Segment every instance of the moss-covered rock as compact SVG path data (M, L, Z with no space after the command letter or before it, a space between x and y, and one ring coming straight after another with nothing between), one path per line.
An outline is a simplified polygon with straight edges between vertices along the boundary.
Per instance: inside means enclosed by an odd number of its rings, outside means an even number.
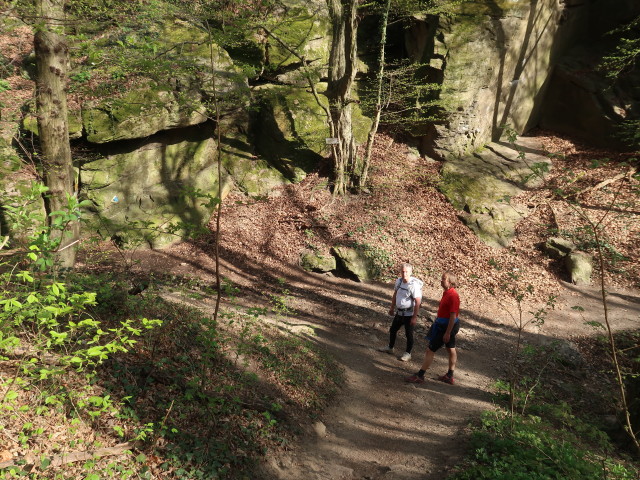
M260 107L253 126L253 136L257 152L277 168L290 180L296 182L301 180L322 161L324 150L324 139L328 132L322 110L314 100L312 95L301 89L278 86L270 86L260 90Z
M256 197L268 196L274 188L290 183L286 176L278 170L270 166L267 161L254 155L253 149L245 135L237 133L227 135L223 138L222 163L225 169L231 176L238 187L249 196Z
M91 222L92 227L105 236L125 238L157 247L178 239L196 229L205 227L215 206L206 204L208 199L193 195L193 191L216 196L218 191L217 170L215 159L215 142L211 139L178 141L174 143L150 142L143 147L126 153L118 153L83 165L80 176L83 195L92 200L98 213ZM223 171L222 186L223 196L227 194L233 185L229 174Z
M283 172L291 181L300 181L309 170L313 170L327 153L326 138L330 135L324 110L313 95L308 89L286 86L269 86L260 90L261 105L254 128L255 143L257 151ZM353 130L356 143L361 144L365 142L372 121L364 116L357 105L353 105ZM318 84L319 99L325 107L329 104L322 93L327 84Z
M165 45L172 59L182 67L181 77L172 78L170 83L181 84L181 88L188 92L182 102L191 97L193 102L192 109L197 110L197 104L200 100L198 92L203 93L205 103L211 102L214 94L221 109L225 109L224 100L229 100L234 104L230 107L236 107L247 100L249 92L246 74L240 69L235 66L231 57L223 47L215 43L211 43L207 32L195 27L187 22L181 20L169 19L162 24L159 37Z
M515 226L528 212L510 203L511 198L519 194L523 189L538 184L544 175L550 168L551 162L535 144L523 138L516 147L493 143L472 155L449 159L443 166L441 173L441 190L452 204L460 211L460 218L487 244L496 247L508 246L515 235Z
M551 237L543 244L542 249L544 253L552 259L559 260L565 257L570 253L576 249L575 244L569 240L558 237Z
M509 205L497 205L487 206L485 213L469 213L463 212L459 215L462 221L486 244L490 246L499 248L508 246L511 242L515 235L515 227L519 221L523 218L523 212Z
M199 96L195 98L169 91L159 90L152 84L145 87L125 93L121 98L105 99L87 103L82 111L82 119L87 140L94 143L105 143L119 140L148 137L159 131L198 124L207 120L203 105L199 103Z
M211 42L208 33L182 20L167 18L150 27L155 42L154 47L164 52L153 72L153 79L141 77L133 83L126 83L128 90L115 95L105 96L83 104L82 120L87 140L94 143L100 143L137 138L145 138L160 131L191 126L207 121L212 115L214 96L217 105L225 116L246 103L250 95L246 75L234 65L230 56L221 46ZM103 67L102 75L109 75L109 65Z
M593 260L592 256L584 252L578 251L573 251L565 257L565 266L570 277L571 283L578 285L587 285L591 283L591 277L593 269Z
M284 15L272 29L273 33L287 45L308 61L312 67L327 65L329 59L331 27L326 2L307 2L303 3L292 0L283 1L286 9ZM265 57L268 61L267 67L276 71L292 64L298 64L300 60L281 44L272 38L268 38L267 49ZM295 78L286 73L281 73L278 78L281 82ZM299 77L297 81L301 82L303 78Z
M18 153L6 140L0 138L0 182L1 182L14 172L18 171L22 167L22 162Z
M308 271L313 272L326 273L335 270L337 266L336 257L323 255L316 252L306 252L301 255L301 264L302 268Z
M415 44L406 49L421 55L416 61L428 62L438 72L437 79L441 84L438 103L446 112L447 121L434 126L437 135L431 133L428 142L432 151L441 156L449 154L464 155L492 140L497 141L502 133L502 124L512 125L519 134L537 124L541 97L554 62L579 34L580 17L589 8L586 4L571 8L570 19L561 26L563 15L567 15L563 3L552 0L532 2L505 0L476 0L457 4L457 16L430 16L414 20L406 38Z
M374 271L375 267L372 260L361 249L344 246L337 246L331 248L331 253L335 256L337 264L337 269L348 273L361 282L366 281L371 281L374 277Z
M207 195L216 197L218 193L217 143L208 136L212 133L202 126L158 134L141 145L136 142L119 144L120 153L114 153L98 160L85 163L81 168L82 193L94 202L97 214L91 225L105 236L114 236L156 247L175 241L189 234L191 230L206 227L215 204L205 205L208 201ZM222 138L222 198L235 186L250 196L267 196L275 187L290 183L281 173L253 154L252 147L244 134L224 124L223 129L226 133Z
M68 131L70 140L81 138L83 131L82 117L80 110L72 110L68 112ZM22 121L22 129L35 135L39 135L38 129L37 118L35 115L27 114Z

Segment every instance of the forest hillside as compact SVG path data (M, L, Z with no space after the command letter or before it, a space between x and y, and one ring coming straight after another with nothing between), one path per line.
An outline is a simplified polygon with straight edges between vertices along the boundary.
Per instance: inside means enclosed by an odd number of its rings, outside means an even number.
M311 1L188 1L44 1L0 3L0 476L39 479L496 479L501 478L638 479L640 264L638 101L639 4L629 0L612 9L607 1ZM440 350L421 384L404 381L419 370L442 292L441 274L455 272L462 303L454 384L438 381L447 368L447 353ZM416 341L410 360L401 362L405 338L402 329L392 356L379 350L388 346L393 282L407 261L423 284L423 302L415 325Z

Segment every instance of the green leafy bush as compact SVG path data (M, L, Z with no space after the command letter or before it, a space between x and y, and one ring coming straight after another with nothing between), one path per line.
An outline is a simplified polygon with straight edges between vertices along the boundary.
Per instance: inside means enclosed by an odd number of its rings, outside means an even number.
M575 433L554 428L550 423L537 416L516 416L514 423L508 414L499 412L484 412L480 425L473 433L471 444L473 452L472 457L464 466L464 470L451 477L456 480L477 480L481 479L502 480L545 480L549 479L598 480L605 478L612 480L630 480L638 478L638 472L595 453L583 445L582 441Z

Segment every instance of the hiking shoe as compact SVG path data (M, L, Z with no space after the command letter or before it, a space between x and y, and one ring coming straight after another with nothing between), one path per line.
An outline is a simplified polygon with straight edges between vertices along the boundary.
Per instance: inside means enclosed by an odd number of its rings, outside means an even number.
M438 380L443 381L441 382L447 383L452 385L455 384L454 378L452 377L450 377L445 374L439 377L438 376Z
M398 358L399 360L405 362L410 360L411 359L411 355L409 352L405 352L399 357Z
M405 378L405 382L411 383L418 384L424 383L424 378L419 376L416 374L414 374L409 377Z
M392 354L394 349L388 346L387 346L385 347L379 348L378 351L385 353Z

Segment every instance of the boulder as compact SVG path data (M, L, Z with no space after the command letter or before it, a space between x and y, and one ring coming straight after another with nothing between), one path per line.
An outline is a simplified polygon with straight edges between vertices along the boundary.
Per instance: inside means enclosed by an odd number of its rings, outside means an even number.
M189 70L192 74L184 74L180 77L171 78L169 82L173 87L173 92L183 92L182 102L192 100L192 109L197 110L199 98L198 92L202 92L205 102L212 103L214 92L221 110L228 108L234 109L244 104L248 99L250 94L246 74L241 68L236 67L229 53L221 45L212 44L206 31L196 27L190 22L174 18L163 21L159 37L166 43L167 58L183 66L184 71ZM215 79L215 93L213 89Z
M316 252L306 252L301 255L301 265L304 270L315 272L326 273L335 270L337 266L336 257L322 255Z
M253 130L256 150L294 182L304 179L307 173L317 166L325 153L325 139L328 135L328 129L323 115L323 111L312 95L303 88L272 86L260 89L258 93L260 100L260 107Z
M271 85L258 90L261 105L253 128L256 150L293 182L301 181L308 172L317 167L327 153L326 139L329 135L325 112L308 88ZM354 137L357 144L364 144L372 121L364 116L357 105L352 105ZM315 85L320 94L326 88L326 84ZM320 95L319 98L323 105L328 105L325 95Z
M578 347L574 342L541 336L540 339L540 345L550 352L557 356L559 361L566 365L575 368L584 365L585 361Z
M0 138L0 185L3 185L4 180L13 172L17 172L22 166L22 161L17 151L11 146L10 141ZM5 191L3 188L1 191Z
M176 241L193 229L201 228L207 224L214 207L202 205L208 200L188 195L189 190L216 196L218 190L217 169L215 159L215 142L212 138L168 141L167 137L155 136L138 148L108 155L104 158L86 163L80 169L80 182L83 195L92 200L98 213L89 224L107 238L116 236L152 247L157 247ZM222 178L223 198L233 186L230 175L225 171Z
M640 3L635 0L620 0L614 9L606 0L546 0L528 1L506 0L477 0L472 2L461 2L456 8L458 15L425 16L412 18L405 37L406 50L413 61L427 63L425 82L441 84L436 104L446 113L444 122L430 123L412 133L422 138L423 153L441 157L448 154L463 155L492 140L497 141L504 135L503 125L509 125L521 134L541 124L550 129L560 127L563 132L583 138L591 143L608 147L622 145L619 137L611 134L621 117L638 116L638 68L631 76L626 71L623 79L612 89L595 67L602 58L598 44L607 43L608 52L613 51L610 32L640 15ZM587 45L581 49L585 55L573 49L578 45Z
M435 153L442 156L452 153L459 156L466 154L491 141L498 141L502 134L502 125L509 124L520 134L537 123L537 108L547 79L553 67L553 59L567 48L568 41L579 33L575 24L588 6L572 8L570 21L566 21L561 25L564 6L556 0L540 0L536 2L498 1L481 0L472 2L463 2L457 7L459 15L424 16L413 18L406 35L407 49L412 55L412 60L430 64L424 81L441 83L438 103L447 113L446 122L433 124L434 132L414 131L414 136L427 135Z
M222 150L222 164L225 170L233 179L236 186L250 197L265 197L269 195L278 187L290 183L289 179L277 169L272 167L265 159L257 157L253 152L253 148L246 136L240 132L228 132L223 139L224 144Z
M331 252L336 258L337 264L337 268L346 272L351 275L360 282L372 280L374 268L373 262L365 254L361 249L344 246L335 246L337 247L332 247Z
M330 48L331 26L327 4L323 1L311 1L303 3L295 0L286 0L281 3L286 6L286 12L282 12L285 19L273 27L273 33L287 45L295 49L297 53L305 58L312 68L328 65ZM267 68L277 71L276 79L283 83L292 83L303 86L307 83L302 74L299 70L282 67L296 66L300 63L299 59L280 43L272 38L268 38L265 56L268 60Z
M543 244L542 249L545 254L551 258L555 260L559 260L563 258L576 249L576 246L569 240L558 237L551 237Z
M175 92L158 89L156 85L149 83L145 88L141 88L127 92L122 97L97 100L86 104L82 111L82 121L87 140L93 143L105 143L122 140L148 137L160 131L194 125L205 122L207 117L204 107L200 102L200 96L196 94L187 100L187 96Z
M183 67L177 69L173 77L164 78L161 82L144 78L118 96L103 97L83 104L82 113L82 122L87 140L93 143L104 143L126 139L145 138L160 131L196 125L207 121L210 116L206 106L215 95L221 110L235 110L249 99L249 91L246 77L240 69L236 68L229 54L219 45L211 44L207 33L183 20L164 19L158 28L158 40L164 44L164 60L173 62Z
M500 248L509 246L515 235L515 227L519 221L523 218L523 212L509 205L492 205L486 207L484 212L478 213L471 213L461 212L459 216L462 221L486 244L493 247Z
M542 148L530 139L522 137L518 140L517 145L498 143L491 143L473 154L460 157L450 157L442 167L440 189L447 198L460 212L460 217L486 244L496 247L504 247L509 245L515 235L515 226L527 214L526 210L511 204L510 199L526 188L530 188L539 184L551 167L551 161L542 153Z
M70 110L68 113L68 128L69 138L72 140L77 139L82 137L83 129L82 119L80 110ZM22 129L35 135L39 135L38 131L37 118L34 114L26 114L22 122Z
M209 200L204 197L198 198L192 194L218 196L217 150L215 140L210 137L211 132L205 125L159 133L142 142L133 140L110 145L104 149L109 152L104 158L82 164L80 175L82 193L94 202L98 214L92 225L106 236L130 236L138 229L142 234L136 240L155 248L170 243L189 233L189 229L206 227L214 205L205 205ZM284 175L253 154L252 147L247 138L240 130L226 126L221 151L223 199L234 186L253 198L267 196L277 187L290 183ZM167 226L174 224L175 232L167 234Z
M570 276L570 280L573 284L580 285L587 285L591 283L591 276L593 268L593 260L592 256L584 252L578 251L573 251L565 257L565 266Z
M323 422L319 421L316 421L313 425L312 427L314 431L318 437L326 437L327 435L327 430L326 426Z

